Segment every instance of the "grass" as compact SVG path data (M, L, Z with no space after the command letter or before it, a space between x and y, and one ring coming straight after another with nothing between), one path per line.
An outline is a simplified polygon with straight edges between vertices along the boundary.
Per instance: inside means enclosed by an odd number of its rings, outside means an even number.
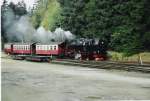
M115 51L109 51L108 54L110 58L111 61L116 61L129 62L138 62L139 60L139 54L136 54L132 56L127 57L123 56L123 53L113 52ZM148 63L150 63L150 52L142 52L144 53L140 53L141 57L143 62Z

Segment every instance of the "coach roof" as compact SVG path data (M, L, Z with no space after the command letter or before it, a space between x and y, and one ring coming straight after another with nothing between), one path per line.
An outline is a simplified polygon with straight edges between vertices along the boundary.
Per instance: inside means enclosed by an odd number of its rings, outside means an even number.
M59 45L65 43L63 42L51 42L47 43L37 43L37 45Z

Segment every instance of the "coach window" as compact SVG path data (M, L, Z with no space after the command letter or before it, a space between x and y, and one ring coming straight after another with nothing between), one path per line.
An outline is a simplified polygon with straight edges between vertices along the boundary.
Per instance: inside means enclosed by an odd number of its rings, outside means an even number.
M43 44L42 47L43 45L42 50L45 50L45 46Z
M44 50L43 45L40 46L41 50Z
M54 46L54 50L56 50L56 46Z
M42 45L40 45L40 49L43 50L44 50L44 46Z
M40 46L37 45L37 50L40 50Z
M39 46L39 50L41 50L41 46Z
M39 44L39 49L40 51L41 47Z
M45 50L45 45L43 45L43 50Z
M47 45L47 50L49 50L49 45Z
M40 45L40 49L41 51L43 46L41 45Z
M45 45L46 50L48 50L48 45Z
M50 50L50 46L48 44L47 46L47 50Z
M44 45L41 45L41 50L44 50Z
M44 50L46 50L46 45L44 45Z
M47 50L47 45L45 45L45 50Z
M41 45L41 50L44 50L44 45Z
M37 49L40 50L40 46L38 45L37 44Z
M47 45L47 50L49 50L49 45Z

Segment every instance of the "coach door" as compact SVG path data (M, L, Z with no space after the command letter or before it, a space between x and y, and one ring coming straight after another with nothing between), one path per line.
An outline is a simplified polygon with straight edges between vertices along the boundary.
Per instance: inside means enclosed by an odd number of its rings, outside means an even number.
M13 44L10 44L11 50L10 54L11 53L12 55L13 51Z
M32 43L34 44L31 44L30 48L31 46L30 50L31 48L31 53L33 56L36 52L36 43Z

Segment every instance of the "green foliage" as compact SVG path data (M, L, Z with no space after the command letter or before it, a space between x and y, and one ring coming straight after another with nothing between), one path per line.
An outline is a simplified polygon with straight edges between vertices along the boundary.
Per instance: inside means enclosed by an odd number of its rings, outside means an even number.
M126 57L126 55L125 57L123 53L121 53L112 51L108 51L108 55L110 58L110 60L115 61L128 62L132 62L130 61L134 62L138 62L139 64L139 54L141 55L142 60L144 63L149 62L150 62L150 57L149 59L150 55L150 52L144 52L138 54L135 54L131 56Z
M48 29L50 30L54 28L52 27L54 27L56 23L60 18L59 19L60 15L59 15L61 11L61 9L59 3L58 4L57 0L40 0L37 2L36 9L33 9L32 20L32 22L35 28L39 28L37 27L42 26L48 30Z
M146 0L95 0L61 0L59 1L62 7L63 12L61 13L62 17L61 26L65 29L70 30L70 31L78 36L83 37L95 37L100 38L110 43L109 45L112 49L120 52L124 52L124 55L128 56L142 51L146 49L150 49L150 48L148 48L150 45L150 31L148 26L150 26L150 16L149 18L150 12L150 1Z
M60 15L59 15L61 10L60 7L59 3L56 1L53 2L49 4L44 16L43 21L42 20L41 25L45 27L47 29L52 29L58 19L59 19Z

